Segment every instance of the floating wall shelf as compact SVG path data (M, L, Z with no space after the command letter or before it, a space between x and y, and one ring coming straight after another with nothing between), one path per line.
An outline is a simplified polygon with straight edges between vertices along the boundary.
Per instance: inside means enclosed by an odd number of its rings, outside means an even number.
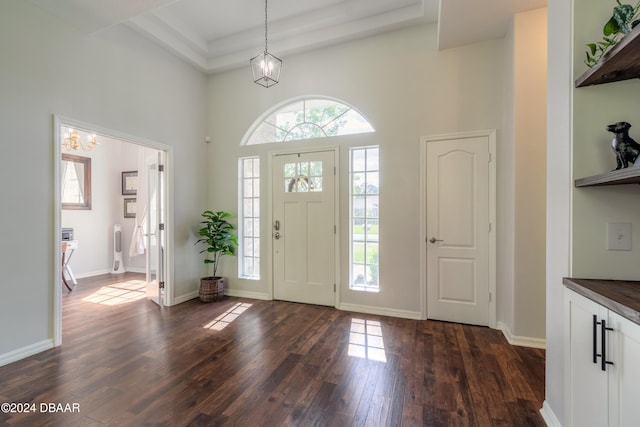
M640 25L638 25L605 54L599 62L584 73L575 81L576 87L581 87L625 80L640 77Z
M575 180L575 187L581 187L600 186L609 185L632 184L640 184L640 166L634 166L617 170L601 174L578 179Z

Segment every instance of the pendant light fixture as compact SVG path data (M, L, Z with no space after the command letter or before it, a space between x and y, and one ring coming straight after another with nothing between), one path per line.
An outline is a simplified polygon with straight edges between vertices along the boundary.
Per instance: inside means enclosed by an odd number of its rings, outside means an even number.
M265 45L264 52L257 55L250 60L250 64L254 82L267 88L278 83L282 66L282 60L273 55L268 52L267 23L267 0L265 0Z

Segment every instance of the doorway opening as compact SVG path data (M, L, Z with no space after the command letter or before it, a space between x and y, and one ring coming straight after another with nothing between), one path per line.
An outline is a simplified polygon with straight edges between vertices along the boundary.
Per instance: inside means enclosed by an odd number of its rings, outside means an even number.
M114 293L127 292L131 301L145 297L159 306L170 305L173 299L170 266L166 261L171 248L172 215L168 208L171 204L168 184L171 172L172 147L65 117L54 116L54 217L55 288L54 307L54 346L62 344L62 293L73 292L78 279L105 276L124 283L126 288L100 290L101 294L88 299L86 303L95 303ZM83 159L80 167L69 158ZM92 142L82 146L83 139ZM137 282L131 285L132 277Z

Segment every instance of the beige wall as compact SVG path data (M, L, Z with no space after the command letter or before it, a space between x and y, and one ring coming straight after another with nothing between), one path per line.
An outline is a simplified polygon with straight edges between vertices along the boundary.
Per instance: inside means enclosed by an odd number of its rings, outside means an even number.
M189 294L197 289L197 279L204 270L193 244L193 229L206 202L205 159L203 138L205 127L205 77L191 67L124 27L117 27L92 36L81 34L31 3L23 0L0 1L0 55L2 62L0 69L0 124L3 140L3 166L0 170L2 207L0 215L5 243L0 248L3 271L0 306L0 362L46 348L53 344L54 294L60 291L59 280L54 275L54 262L58 238L54 233L54 170L53 113L175 147L174 163L175 179L172 184L175 196L175 296Z
M513 333L518 336L533 337L544 337L545 331L544 315L545 311L546 179L546 88L547 50L546 46L547 10L545 8L515 15L514 20L514 129L515 151L514 163L515 175L514 202L515 214L514 251L514 293L513 310L514 314Z
M545 329L544 315L545 311L546 175L546 84L547 51L546 46L547 10L544 8L514 15L505 40L506 59L505 64L505 140L498 158L498 189L505 197L498 201L498 212L503 228L498 230L498 242L502 250L498 255L498 315L505 333L513 335L513 342L527 341L531 345L544 345ZM537 342L526 339L534 337L540 338Z
M497 146L497 193L504 196L497 199L497 216L500 220L500 226L497 230L497 278L497 317L500 327L509 332L514 325L514 288L515 284L514 273L515 264L514 260L515 254L515 135L515 40L514 19L509 22L508 32L505 37L504 74L504 112L505 116L504 123L503 143Z
M381 151L381 225L380 261L381 293L352 292L348 286L348 203L347 190L340 193L341 265L340 302L365 308L370 307L396 315L414 317L420 315L420 272L419 245L423 244L419 231L420 169L419 146L420 136L427 135L503 127L502 41L494 41L440 52L436 50L436 30L434 26L422 26L393 32L305 54L285 58L281 83L267 90L251 83L247 68L211 77L209 88L210 111L209 118L213 140L209 157L212 168L210 195L213 208L237 210L237 186L229 186L228 177L237 177L237 157L257 154L261 156L263 177L267 177L268 151L284 149L298 143L240 147L239 143L249 127L263 112L286 99L313 94L335 97L355 106L371 121L376 133L303 143L302 146L340 145L340 188L348 188L348 147L378 143ZM268 262L263 262L262 280L246 281L231 278L230 285L233 289L268 294ZM224 273L236 275L235 259L229 259ZM263 216L267 216L266 178L263 182ZM270 236L269 224L263 220L262 236ZM268 258L266 242L261 245L263 260Z
M636 186L615 186L596 188L573 188L573 276L578 277L637 280L640 276L640 265L637 261L640 256L640 200ZM640 98L636 95L640 89L640 82L636 79L610 84L574 89L573 132L573 179L602 173L615 169L616 164L611 145L612 134L605 130L605 125L625 120L634 126L630 129L630 136L640 141ZM597 41L602 35L603 19L610 15L614 4L587 0L576 0L574 12L574 79L588 68L583 62L586 43ZM632 224L632 251L610 251L606 249L606 222L624 222Z
M506 47L503 39L442 51L435 50L435 26L421 26L392 32L330 48L285 58L281 83L267 90L251 83L246 68L211 77L209 84L209 122L213 142L209 148L211 181L210 196L212 208L237 211L237 184L229 185L229 177L237 177L237 157L259 155L262 160L262 177L268 177L267 161L269 151L289 148L295 143L240 147L240 142L245 132L260 115L274 105L290 98L313 94L325 95L341 99L355 106L371 121L377 133L300 143L301 147L332 145L340 145L341 188L348 188L348 147L378 143L381 148L381 226L380 269L382 291L378 294L355 292L348 290L348 200L343 190L340 200L341 255L340 302L352 308L369 309L399 316L417 316L420 309L420 270L419 248L422 243L419 231L419 181L420 175L419 142L420 136L494 128L498 130L498 205L504 208L498 211L498 230L506 239L514 238L514 186L501 184L516 181L513 170L515 151L513 139L505 136ZM509 310L517 311L521 329L516 333L544 340L544 260L540 255L544 252L544 129L529 134L526 126L544 126L544 87L537 77L534 95L514 92L514 102L525 103L517 97L535 96L536 103L526 107L525 112L536 113L536 122L521 119L518 130L528 135L518 137L523 150L532 150L537 153L528 160L532 163L520 173L520 186L528 189L528 173L534 171L534 197L530 200L522 200L527 211L526 203L542 203L537 209L536 230L543 238L529 243L529 251L522 254L521 270L530 269L536 273L532 279L522 279L522 286L534 288L514 290L514 283L503 270L513 267L512 248L497 242L499 289L511 292L507 300L498 295L499 315ZM267 263L263 262L262 279L258 281L238 280L236 273L236 259L226 259L225 275L231 275L230 286L235 292L267 296L269 290ZM517 42L544 45L544 12L521 18ZM262 181L263 215L268 212L266 179ZM521 300L535 296L536 305L524 307ZM269 224L262 221L262 236L270 236ZM261 256L267 260L267 245L263 242ZM513 330L512 319L499 319ZM511 226L503 211L511 210ZM523 224L524 239L529 239ZM514 295L522 299L516 303Z
M124 198L133 196L122 196L121 191L121 172L138 170L138 145L109 137L97 135L99 146L89 152L75 152L69 153L91 158L92 184L92 210L61 210L61 227L69 227L74 229L74 237L82 248L74 252L71 267L76 278L88 277L100 274L110 273L113 267L114 251L113 224L120 224L122 228L122 249L123 263L127 271L145 272L145 256L129 257L129 248L135 225L134 218L124 218Z
M571 195L572 183L571 175L572 67L572 3L565 0L548 0L548 42L547 163L547 215L546 296L546 346L545 399L543 413L549 425L562 425L565 411L564 366L564 298L562 278L571 274L570 263Z
M113 264L113 225L119 222L123 227L122 231L123 245L128 245L133 228L132 219L123 219L122 198L120 184L120 175L121 171L137 170L137 146L104 137L99 135L97 139L100 145L90 152L75 152L69 153L91 158L92 204L92 210L62 210L60 218L61 227L67 227L74 228L74 237L83 248L74 252L71 266L75 276L79 278L110 272ZM130 261L127 257L125 265L131 266ZM136 265L144 270L144 263ZM68 153L64 148L61 153Z
M347 188L348 147L378 143L382 154L381 201L381 278L383 291L378 294L352 292L347 288L348 235L342 232L340 246L342 253L340 302L402 316L415 316L420 310L419 208L420 136L485 129L498 129L498 155L517 152L512 138L505 137L505 40L498 40L437 52L435 26L418 26L286 58L282 82L268 91L250 82L248 69L240 69L208 78L125 27L116 27L92 36L85 36L27 1L7 0L0 7L0 52L4 61L0 71L0 123L3 130L5 164L0 173L4 185L0 191L5 204L0 212L6 240L13 243L0 248L0 257L6 265L0 309L0 323L20 327L0 329L0 360L50 347L53 335L53 298L59 287L54 272L56 246L53 187L54 160L52 114L59 115L174 147L174 180L169 184L174 195L174 293L177 298L194 295L198 279L205 271L193 237L204 208L237 211L237 157L260 154L266 178L268 151L289 147L284 145L239 147L243 134L259 115L277 103L297 96L319 94L341 99L357 107L375 126L377 133L302 143L300 147L340 145L340 188ZM231 278L232 291L260 297L268 294L267 270L260 281L237 280L235 258L227 258L223 272ZM348 230L348 203L345 191L340 196L340 229ZM524 311L516 325L540 322L540 314ZM512 289L513 300L497 304L513 304L515 314L521 312L515 301L520 292L510 283L501 284ZM500 186L497 197L499 206L515 196ZM498 180L516 180L514 176L499 168ZM498 258L510 252L512 248L498 244ZM498 211L498 230L509 230ZM263 222L262 236L270 235L268 224ZM213 142L207 146L202 140L209 134ZM498 271L498 279L509 276ZM268 208L263 197L263 213Z

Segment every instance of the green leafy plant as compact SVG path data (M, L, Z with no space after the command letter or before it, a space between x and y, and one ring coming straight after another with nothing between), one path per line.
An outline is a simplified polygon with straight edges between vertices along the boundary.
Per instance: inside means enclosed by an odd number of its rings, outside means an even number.
M228 212L220 211L215 212L208 210L201 214L205 218L201 223L203 227L199 229L198 235L202 237L195 242L201 243L206 246L200 253L207 253L208 255L204 260L205 265L212 264L213 270L213 277L217 277L216 275L221 257L225 255L234 255L238 244L237 237L230 233L237 228L226 220L234 215Z
M613 46L617 44L620 38L631 31L640 21L640 20L634 20L638 14L640 2L634 7L628 4L621 4L620 0L616 0L617 4L613 9L612 15L603 28L603 36L602 40L594 43L590 43L586 45L589 49L585 52L586 56L585 65L592 67L597 64L605 53Z

